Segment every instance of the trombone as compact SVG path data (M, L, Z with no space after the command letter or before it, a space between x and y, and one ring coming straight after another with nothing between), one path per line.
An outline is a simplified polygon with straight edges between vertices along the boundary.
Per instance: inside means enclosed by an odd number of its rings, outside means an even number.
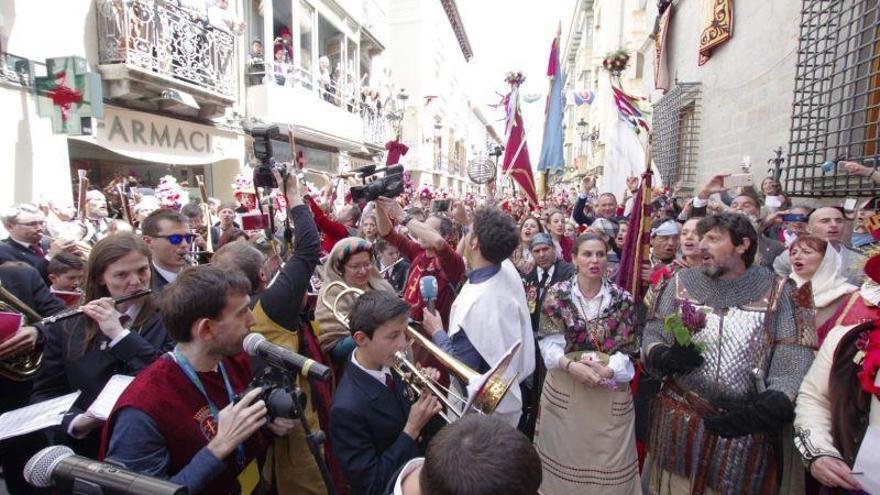
M398 351L395 355L396 364L394 369L402 378L411 392L420 396L426 389L439 399L448 413L440 412L441 416L447 423L451 423L469 413L492 414L516 380L516 375L506 379L503 377L510 364L518 345L487 373L481 375L441 349L409 324L406 329L406 334L409 339L408 348L416 342L437 359L462 382L464 388L474 390L463 397L428 377L411 361L406 352ZM347 285L340 281L334 281L327 285L321 299L321 304L331 311L335 319L348 328L348 315L342 314L338 308L340 300L348 296L360 296L364 291ZM327 296L332 288L339 288L339 292L331 302Z

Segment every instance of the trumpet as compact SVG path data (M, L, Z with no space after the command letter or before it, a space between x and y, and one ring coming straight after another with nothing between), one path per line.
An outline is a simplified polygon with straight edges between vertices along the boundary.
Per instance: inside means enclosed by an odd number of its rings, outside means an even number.
M448 424L469 413L492 414L516 380L515 375L505 379L504 376L519 345L518 344L498 363L488 373L480 374L441 349L412 326L408 325L406 331L409 349L416 342L437 359L462 382L464 388L475 390L465 397L458 394L425 375L412 361L406 352L398 351L395 355L396 364L393 369L399 374L412 394L421 395L427 391L434 394L440 401L447 412L441 411L440 415ZM335 319L348 328L348 316L339 312L339 303L344 297L361 295L364 291L347 285L339 281L334 281L329 284L321 299L321 303L331 311ZM329 290L335 287L341 289L331 302L327 297Z

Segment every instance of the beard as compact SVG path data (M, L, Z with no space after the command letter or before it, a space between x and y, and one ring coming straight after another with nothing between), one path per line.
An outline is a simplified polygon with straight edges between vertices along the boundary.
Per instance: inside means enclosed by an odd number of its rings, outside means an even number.
M729 271L728 267L726 266L714 264L703 265L702 270L703 273L710 278L714 279L718 279Z

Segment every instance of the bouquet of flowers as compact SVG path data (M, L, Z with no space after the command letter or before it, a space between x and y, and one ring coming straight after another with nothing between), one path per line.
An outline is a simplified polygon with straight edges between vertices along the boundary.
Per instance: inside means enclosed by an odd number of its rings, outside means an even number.
M686 300L679 304L679 311L667 316L664 321L664 329L673 335L676 344L685 347L693 345L699 349L700 346L694 342L693 337L705 328L707 320L707 316L705 312L698 310L690 301Z
M171 175L166 175L161 178L158 185L155 190L155 194L159 201L162 207L178 209L189 202L189 193L178 183L176 178Z
M520 71L511 71L506 74L505 78L505 82L512 85L520 85L524 82L525 78L524 74Z
M619 49L615 51L608 53L603 60L602 64L604 69L608 71L615 76L620 76L625 69L629 66L630 56L625 49Z

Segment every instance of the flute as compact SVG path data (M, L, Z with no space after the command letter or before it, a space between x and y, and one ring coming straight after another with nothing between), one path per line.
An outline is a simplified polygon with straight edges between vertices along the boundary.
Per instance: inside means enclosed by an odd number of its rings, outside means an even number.
M44 324L51 324L61 320L77 316L83 313L81 306L70 310L61 312L51 316L42 319L37 323ZM146 289L127 294L113 299L114 306L149 294L153 291L150 289Z
M393 268L395 266L405 259L401 257L402 258L399 258L394 262L380 271L380 274L383 275Z

